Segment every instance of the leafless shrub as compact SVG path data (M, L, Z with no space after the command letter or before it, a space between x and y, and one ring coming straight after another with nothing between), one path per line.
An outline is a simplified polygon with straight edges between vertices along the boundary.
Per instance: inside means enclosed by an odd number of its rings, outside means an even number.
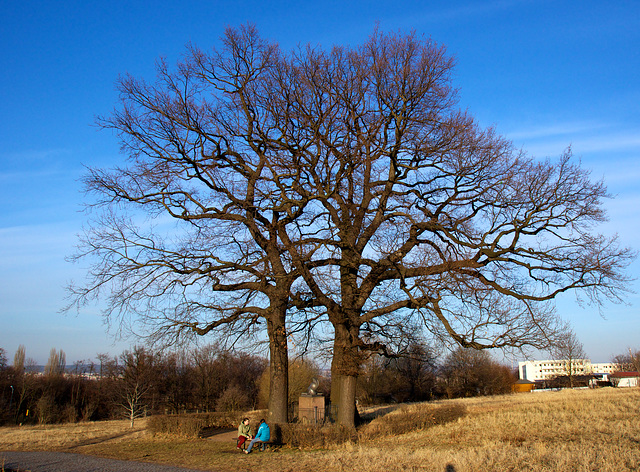
M226 389L216 403L216 409L219 411L223 411L227 412L232 411L238 411L247 408L250 402L249 398L245 392L241 388L236 385L232 385Z
M53 396L48 395L43 395L38 401L36 405L36 411L39 424L47 424L53 422L55 418L56 414L56 407Z
M93 415L97 409L97 404L94 402L88 402L83 406L82 411L81 421L90 421Z
M357 442L358 436L355 428L350 428L339 425L326 425L284 424L280 425L281 442L286 445L291 447L303 449L330 448L348 442Z
M75 423L77 420L77 414L76 410L74 406L69 404L69 405L65 406L62 411L61 418L63 422L71 423Z

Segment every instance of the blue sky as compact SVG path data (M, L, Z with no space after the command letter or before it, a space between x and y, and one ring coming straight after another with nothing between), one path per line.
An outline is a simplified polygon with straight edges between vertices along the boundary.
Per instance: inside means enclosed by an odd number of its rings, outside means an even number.
M64 285L82 277L82 267L69 264L63 259L72 252L85 217L81 212L83 196L79 180L86 166L111 166L123 162L116 137L93 126L94 116L108 114L116 104L115 79L122 73L153 79L155 60L162 56L174 64L189 41L205 49L216 46L225 27L254 22L263 36L288 49L307 43L323 45L362 43L378 23L382 31L415 30L445 45L457 61L454 85L460 89L460 103L485 126L491 126L536 157L557 157L569 145L597 180L603 177L615 199L605 202L611 220L600 229L607 234L618 233L623 243L640 250L640 2L633 1L443 1L318 1L314 2L202 1L111 2L6 0L0 4L0 60L0 196L4 206L0 216L0 344L11 360L18 345L25 344L28 356L44 364L51 348L64 349L68 362L95 357L96 353L120 354L131 342L114 341L100 318L98 307L90 307L76 315L58 313L65 303ZM592 361L603 362L629 348L640 349L637 294L630 294L627 305L607 305L602 309L578 306L569 295L558 300L558 312L570 322ZM640 273L640 262L634 262L629 271L636 278ZM638 293L638 281L630 287Z

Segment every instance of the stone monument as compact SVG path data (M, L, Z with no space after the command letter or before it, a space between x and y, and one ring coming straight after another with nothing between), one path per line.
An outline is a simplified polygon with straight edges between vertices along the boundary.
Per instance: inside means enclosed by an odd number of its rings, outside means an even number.
M301 422L317 424L318 423L323 423L325 418L325 399L323 394L316 393L319 385L318 380L314 378L306 393L301 394L299 400L298 417Z

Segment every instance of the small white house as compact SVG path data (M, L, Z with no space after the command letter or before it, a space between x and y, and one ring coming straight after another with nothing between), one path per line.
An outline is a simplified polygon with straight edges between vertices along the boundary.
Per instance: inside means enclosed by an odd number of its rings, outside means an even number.
M608 376L610 381L614 387L639 387L639 378L640 374L637 372L614 372Z

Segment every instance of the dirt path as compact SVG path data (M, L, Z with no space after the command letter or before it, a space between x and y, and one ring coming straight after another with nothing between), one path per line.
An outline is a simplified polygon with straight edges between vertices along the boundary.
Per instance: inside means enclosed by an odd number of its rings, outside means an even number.
M10 471L49 472L196 472L192 469L148 463L110 459L72 453L56 452L0 452L0 470Z
M0 470L7 472L19 471L40 472L193 472L196 470L153 463L148 463L101 458L88 455L66 452L0 452ZM237 430L229 429L210 436L207 440L232 444L237 436ZM125 433L98 438L94 438L73 447L98 443L107 441L125 436L130 433Z
M128 461L104 458L76 453L79 447L114 441L118 441L129 436L134 437L142 433L144 429L137 429L133 431L128 430L85 439L63 448L70 452L52 452L42 451L20 452L6 452L0 451L0 471L9 472L18 471L27 472L194 472L194 469L134 461ZM235 444L237 429L218 430L206 439L210 441L227 443L231 446Z
M237 437L237 429L227 429L229 430L224 430L217 433L206 438L210 441L221 442L225 442L231 444Z

